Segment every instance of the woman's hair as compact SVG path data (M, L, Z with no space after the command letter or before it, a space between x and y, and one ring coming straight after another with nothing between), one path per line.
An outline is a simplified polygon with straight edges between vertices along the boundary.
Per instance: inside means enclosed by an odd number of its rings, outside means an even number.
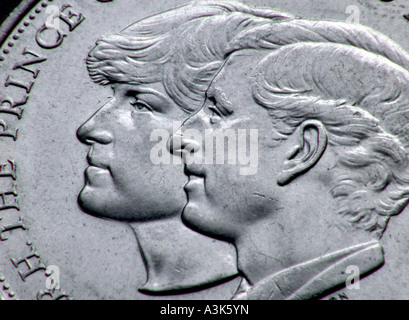
M297 19L289 14L270 9L256 9L237 2L221 1L198 1L187 5L140 20L116 34L104 36L99 40L87 59L87 64L90 76L97 83L104 85L115 83L124 83L137 85L162 82L169 96L184 110L189 113L195 112L202 106L207 88L222 66L227 57L234 52L245 49L277 49L288 44L303 42L326 43L339 43L356 46L382 55L409 69L409 59L399 46L388 38L366 27L344 23L323 21L319 22Z
M87 61L89 73L94 82L104 85L115 83L124 83L137 85L162 82L168 94L187 112L192 112L200 108L208 86L222 64L226 55L230 43L237 34L253 25L258 25L291 19L291 16L274 10L264 9L254 9L236 2L222 1L199 1L140 20L117 34L107 35L98 40L96 46L89 54Z

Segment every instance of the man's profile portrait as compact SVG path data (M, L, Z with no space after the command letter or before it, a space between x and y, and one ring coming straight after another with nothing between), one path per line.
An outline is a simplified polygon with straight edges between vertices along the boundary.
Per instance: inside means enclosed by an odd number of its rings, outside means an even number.
M233 243L237 249L238 268L244 280L233 299L305 299L318 298L345 284L348 266L357 266L362 277L382 266L384 259L382 248L379 242L390 218L402 212L409 200L408 133L409 105L409 88L408 55L403 49L386 37L368 28L333 22L318 22L294 19L270 25L257 26L244 31L230 45L230 50L225 62L209 86L203 107L183 124L181 131L169 140L169 149L176 154L182 154L189 181L185 188L189 200L182 216L187 225L204 234ZM240 175L240 164L233 165L186 161L197 152L209 152L204 143L182 133L188 129L205 130L241 130L258 129L258 171L253 175Z

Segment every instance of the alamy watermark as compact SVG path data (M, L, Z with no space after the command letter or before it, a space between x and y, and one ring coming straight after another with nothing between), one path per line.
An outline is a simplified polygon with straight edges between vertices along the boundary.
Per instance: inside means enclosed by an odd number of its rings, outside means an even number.
M45 290L42 290L37 293L37 300L72 300L68 294L61 290L60 270L58 266L51 265L46 268L45 274L46 278L45 283Z
M354 265L349 265L346 269L346 274L350 274L349 275L346 280L346 288L350 290L359 290L360 288L360 270L358 266Z
M58 267L54 265L50 265L52 266L48 266L46 270L46 275L47 279L46 280L45 285L48 290L59 290L60 288L60 271Z
M257 129L207 129L202 132L196 129L187 129L181 134L179 130L182 124L181 122L173 122L173 134L165 129L157 129L153 130L150 136L150 141L158 142L151 150L150 156L152 163L156 165L163 164L181 164L182 159L179 157L172 157L168 150L177 151L183 158L184 163L188 164L193 164L240 165L240 175L256 175L258 168L258 144L259 138Z
M356 24L360 24L360 9L358 6L354 5L350 5L346 7L346 9L345 13L349 14L349 15L346 20L346 22Z

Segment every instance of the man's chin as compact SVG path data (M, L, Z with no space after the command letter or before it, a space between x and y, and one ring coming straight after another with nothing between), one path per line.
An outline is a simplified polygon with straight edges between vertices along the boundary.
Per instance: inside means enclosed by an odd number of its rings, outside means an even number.
M215 223L217 223L210 218L214 215L212 211L208 210L205 205L199 205L190 201L185 207L182 214L182 219L186 226L202 234L215 238L220 238L224 240L224 235L220 235L218 231L219 231Z

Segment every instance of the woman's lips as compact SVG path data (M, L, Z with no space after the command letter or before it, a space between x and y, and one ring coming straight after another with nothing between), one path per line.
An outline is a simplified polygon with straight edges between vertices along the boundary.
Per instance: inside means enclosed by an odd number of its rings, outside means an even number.
M89 166L86 170L85 172L86 178L89 182L94 182L100 178L106 177L106 176L110 174L109 170L104 168L93 166Z
M184 188L186 192L190 195L194 193L196 193L200 191L204 191L204 178L191 175L189 181Z

